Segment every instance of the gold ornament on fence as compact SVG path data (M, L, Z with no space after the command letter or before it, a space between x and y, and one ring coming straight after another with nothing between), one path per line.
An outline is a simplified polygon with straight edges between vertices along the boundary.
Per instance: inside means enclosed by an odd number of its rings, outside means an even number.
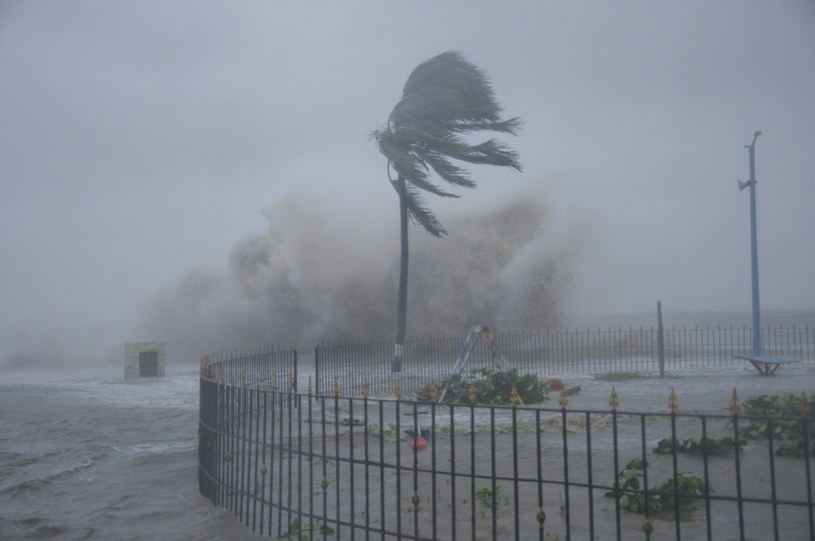
M616 411L619 407L619 401L616 389L613 385L612 388L610 396L609 405L612 411Z
M536 518L539 525L539 528L543 529L546 519L546 514L543 507L540 507L539 510L536 515Z
M402 396L402 388L401 381L398 380L395 384L395 395L397 400L401 402Z
M513 406L518 406L521 402L521 398L519 394L515 385L513 384L510 394L510 399Z
M733 415L738 415L741 411L741 405L737 393L736 389L734 387L731 397L729 409Z
M669 398L668 404L670 409L671 413L676 413L678 410L678 401L675 389L672 388Z
M437 398L437 388L435 383L431 383L429 391L429 396L432 402L435 402Z
M334 378L333 391L335 397L338 397L340 393L340 379L338 376Z
M653 521L650 517L646 517L643 519L643 523L642 528L644 533L648 536L653 532Z
M801 390L801 394L797 408L800 416L805 417L810 413L810 407L809 400L805 392Z
M563 389L561 389L559 399L559 403L562 408L566 408L567 407L569 403L569 399L567 389L564 385Z
M475 385L476 384L471 384L471 385L469 389L468 397L471 404L475 404L477 397L477 391Z
M369 394L369 383L367 379L367 378L363 380L362 389L362 393L364 398L368 398Z

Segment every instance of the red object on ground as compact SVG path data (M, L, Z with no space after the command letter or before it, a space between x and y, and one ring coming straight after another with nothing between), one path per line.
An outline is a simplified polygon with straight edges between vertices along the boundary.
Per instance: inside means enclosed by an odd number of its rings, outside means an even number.
M411 439L410 445L412 449L419 451L425 450L427 446L427 441L422 436L418 436Z
M565 387L564 383L558 378L550 378L549 381L549 386L550 390L555 391L560 391L564 389Z

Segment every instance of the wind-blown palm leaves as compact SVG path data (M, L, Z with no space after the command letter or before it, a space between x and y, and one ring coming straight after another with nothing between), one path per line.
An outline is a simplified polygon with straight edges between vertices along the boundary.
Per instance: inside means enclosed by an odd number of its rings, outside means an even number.
M388 160L388 177L400 197L401 258L397 316L397 336L392 371L400 371L406 329L408 255L408 219L420 225L433 236L441 237L447 234L442 224L427 206L420 193L424 191L443 197L459 197L431 182L432 173L453 186L471 188L476 186L467 171L453 162L495 165L521 169L517 153L501 142L491 139L475 144L467 141L473 133L483 131L515 134L522 124L519 117L501 120L502 109L495 98L491 85L486 76L479 68L465 60L458 52L448 51L430 59L416 67L405 84L402 98L390 114L387 125L373 134L380 150ZM396 171L396 179L392 178L391 171Z
M485 74L455 51L448 51L420 64L410 75L404 87L402 98L391 113L386 127L374 133L380 150L389 160L389 176L391 168L397 173L397 180L390 180L400 196L405 198L410 219L436 237L445 236L447 232L434 214L428 209L420 194L420 189L444 197L459 197L430 182L431 170L446 182L458 187L473 188L477 185L464 169L454 164L453 160L471 163L505 166L521 170L517 153L504 144L493 139L476 144L470 143L464 138L473 132L488 131L515 134L522 124L518 117L505 120L500 119L502 109L496 100L491 86ZM404 191L400 190L399 176L405 181Z

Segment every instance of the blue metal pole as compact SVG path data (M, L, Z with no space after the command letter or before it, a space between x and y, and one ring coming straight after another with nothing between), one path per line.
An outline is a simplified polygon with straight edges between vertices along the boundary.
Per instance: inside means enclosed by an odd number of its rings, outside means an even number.
M761 131L755 131L752 143L747 146L749 153L749 170L750 176L749 180L750 196L751 240L751 264L752 292L753 356L762 356L762 347L760 317L759 288L757 233L756 188L755 167L755 145L757 137L761 134Z

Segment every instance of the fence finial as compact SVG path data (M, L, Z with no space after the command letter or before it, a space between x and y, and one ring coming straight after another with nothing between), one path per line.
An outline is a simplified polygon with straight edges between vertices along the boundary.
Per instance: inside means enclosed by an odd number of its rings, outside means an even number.
M510 400L513 406L518 406L521 402L521 398L515 385L513 384L510 394Z
M559 400L560 405L563 409L567 407L569 403L569 399L567 389L565 385L560 391Z
M649 517L645 517L643 520L642 529L648 538L650 538L650 536L653 531L653 520Z
M800 416L805 417L810 413L810 407L809 400L804 390L802 390L797 408Z
M540 530L541 529L543 529L547 517L543 507L540 507L539 510L536 515L536 518L538 522Z
M278 387L277 378L276 374L272 376L271 384L271 388L273 391L277 391Z
M475 404L477 397L477 392L476 388L474 384L471 384L469 390L468 397L471 404Z
M436 385L433 381L430 385L429 391L429 395L431 402L436 402L437 396L437 389Z
M668 404L670 409L671 413L676 413L678 410L678 401L676 393L674 388L672 388L669 398Z
M741 404L740 404L736 389L734 387L731 397L730 405L729 409L733 415L738 415L741 411Z
M362 389L362 393L364 398L368 398L369 394L370 387L369 386L369 382L367 378L363 380Z
M401 381L397 380L395 384L395 395L397 400L401 402L402 396L402 388Z
M611 394L610 396L609 405L612 411L616 411L619 407L619 401L615 386L612 386Z
M335 397L339 396L340 392L340 380L339 376L336 376L334 380L333 388L333 392Z
M421 498L418 493L418 491L414 491L414 492L411 498L411 503L413 504L414 512L417 511L421 502Z

